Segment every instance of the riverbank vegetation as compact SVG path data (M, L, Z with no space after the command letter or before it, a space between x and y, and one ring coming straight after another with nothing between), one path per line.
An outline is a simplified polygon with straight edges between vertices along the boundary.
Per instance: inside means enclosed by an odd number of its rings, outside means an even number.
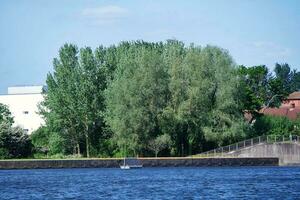
M285 134L287 129L297 134L298 121L261 116L259 110L266 106L272 107L276 106L291 92L300 89L300 73L292 69L286 64L276 64L273 74L265 65L249 67L238 66L226 50L213 46L200 47L193 44L188 45L176 40L169 40L165 42L152 43L141 41L125 42L107 47L100 46L94 52L90 47L80 48L71 44L65 44L59 51L59 56L53 60L53 72L47 75L45 99L40 106L40 112L45 120L45 125L33 133L30 138L34 147L33 151L36 156L42 157L48 155L74 155L90 157L147 156L184 156L198 153L218 146L225 145L250 137L265 134ZM250 113L252 118L247 122L244 117L245 112ZM279 119L284 126L274 126Z
M0 159L9 158L21 158L28 157L32 155L32 147L33 147L29 137L20 127L13 127L12 125L14 122L13 118L7 106L4 105L0 103Z

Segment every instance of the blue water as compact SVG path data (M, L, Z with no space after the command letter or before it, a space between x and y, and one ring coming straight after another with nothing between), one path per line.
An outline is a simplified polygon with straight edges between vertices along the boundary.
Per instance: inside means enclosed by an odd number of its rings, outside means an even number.
M242 168L146 168L134 170L106 169L69 169L13 170L0 170L0 199L97 199L300 199L300 167L244 167Z

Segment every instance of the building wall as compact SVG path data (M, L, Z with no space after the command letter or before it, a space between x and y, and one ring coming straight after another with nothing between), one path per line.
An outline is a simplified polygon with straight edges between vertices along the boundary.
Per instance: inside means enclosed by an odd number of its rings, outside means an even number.
M8 87L7 94L37 94L42 93L43 89L43 86L11 86L13 87Z
M296 99L297 100L287 100L283 101L281 106L284 107L294 107L291 105L293 105L297 108L299 108L300 106L300 100Z
M30 134L35 130L41 126L44 122L40 115L37 114L38 110L38 104L44 100L43 95L39 93L35 94L16 94L0 95L0 103L7 105L14 118L15 124L13 125L17 125L24 129L29 134Z

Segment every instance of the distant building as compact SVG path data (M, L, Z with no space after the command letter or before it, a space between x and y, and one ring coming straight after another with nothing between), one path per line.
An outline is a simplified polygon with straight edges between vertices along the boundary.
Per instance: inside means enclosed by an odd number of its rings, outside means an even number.
M288 96L286 100L283 101L281 107L297 108L300 108L300 92L294 92L292 93Z
M283 116L293 120L297 118L300 113L300 92L293 92L283 101L281 106L278 108L264 108L259 111L265 115L278 116Z
M15 124L21 127L29 134L30 134L44 124L44 121L38 113L38 104L44 100L42 93L43 89L43 86L16 86L14 87L8 87L8 93L4 95L0 95L0 103L7 105L14 118Z

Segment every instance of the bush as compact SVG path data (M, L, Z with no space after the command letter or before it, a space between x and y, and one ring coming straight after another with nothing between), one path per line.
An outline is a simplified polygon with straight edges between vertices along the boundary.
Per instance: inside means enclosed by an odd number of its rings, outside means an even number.
M60 154L64 155L64 139L57 133L52 133L49 137L49 151L51 155Z
M2 159L9 158L9 154L8 150L4 148L0 148L0 159Z
M30 135L30 137L35 148L48 148L49 142L48 143L49 137L49 133L46 127L43 126L39 128Z
M3 121L0 125L0 145L1 153L0 153L2 158L25 158L31 156L32 152L32 144L30 139L28 135L19 127L11 127L11 124L4 122Z
M253 136L267 135L288 136L292 134L293 135L299 135L300 125L300 118L299 118L295 120L291 120L286 117L274 116L269 116L263 115L265 116L260 116L255 122L253 128L254 135Z

